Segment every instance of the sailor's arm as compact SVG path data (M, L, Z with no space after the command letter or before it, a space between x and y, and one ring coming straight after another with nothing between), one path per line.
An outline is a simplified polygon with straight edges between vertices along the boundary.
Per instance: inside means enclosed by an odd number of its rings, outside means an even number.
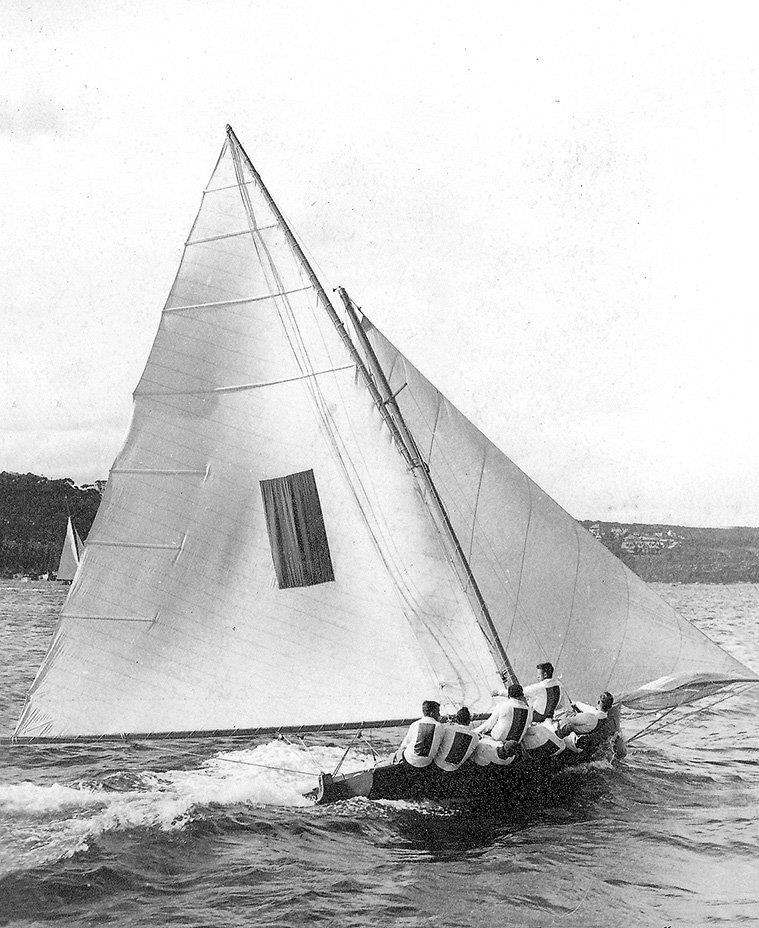
M490 731L496 723L498 715L495 710L479 727L473 729L474 733L479 734Z
M557 729L557 733L560 737L564 737L572 732L579 734L591 732L596 726L599 718L594 714L590 712L581 712L565 720Z

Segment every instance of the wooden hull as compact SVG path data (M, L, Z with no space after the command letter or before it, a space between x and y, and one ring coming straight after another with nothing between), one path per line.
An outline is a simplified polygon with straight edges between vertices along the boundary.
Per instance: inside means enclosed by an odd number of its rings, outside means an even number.
M509 766L479 766L470 760L453 773L443 772L434 765L421 769L412 767L404 762L395 765L389 760L381 762L371 769L335 776L322 773L315 798L318 803L324 804L356 797L414 801L428 799L465 805L499 802L511 806L517 803L538 800L545 793L552 778L564 768L586 763L591 759L588 755L565 752L556 758L543 761L519 759Z

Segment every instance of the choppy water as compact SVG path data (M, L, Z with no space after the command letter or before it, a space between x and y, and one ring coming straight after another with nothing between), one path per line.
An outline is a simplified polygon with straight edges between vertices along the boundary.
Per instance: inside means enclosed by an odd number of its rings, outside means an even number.
M263 739L244 747L231 743L58 747L0 747L0 924L31 925L57 920L76 925L294 926L306 923L346 926L634 926L759 925L759 750L759 688L696 717L687 730L641 742L622 768L597 768L561 778L547 807L497 817L454 814L429 806L356 800L322 809L301 796L314 781L311 770L333 767L343 752L337 741L322 738L305 747ZM9 732L49 639L66 591L54 584L0 582L0 734ZM759 586L658 586L664 597L740 659L759 668ZM295 772L275 771L254 764L286 767ZM399 734L385 733L387 747ZM366 754L353 764L370 763Z

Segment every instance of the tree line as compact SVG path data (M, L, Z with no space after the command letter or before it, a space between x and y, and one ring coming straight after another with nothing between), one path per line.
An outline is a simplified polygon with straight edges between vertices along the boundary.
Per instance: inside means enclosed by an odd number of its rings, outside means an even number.
M70 478L51 480L40 475L0 472L0 577L8 578L18 574L36 576L56 570L64 540L69 515L83 541L88 534L102 498L105 480L78 487Z

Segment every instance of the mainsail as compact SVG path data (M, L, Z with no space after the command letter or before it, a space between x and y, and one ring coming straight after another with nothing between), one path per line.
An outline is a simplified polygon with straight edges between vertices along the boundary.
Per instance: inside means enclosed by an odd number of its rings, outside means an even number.
M362 324L386 376L400 412L413 435L444 502L458 537L466 540L469 563L480 584L498 632L518 673L526 677L539 661L550 660L573 698L587 699L607 689L631 703L638 699L638 690L658 679L659 704L679 705L676 689L691 686L693 700L715 684L757 679L755 674L719 647L674 610L545 493L459 411L363 315Z
M74 526L70 517L69 517L63 546L61 552L56 576L58 580L65 581L72 581L76 573L79 563L82 546L81 540Z
M506 649L517 672L529 677L538 658L550 657L563 670L572 694L585 696L608 686L633 689L667 673L701 671L726 679L754 679L753 675L670 610L529 480L365 320L370 342L393 390L406 386L395 399L381 394L358 349L361 332L351 338L230 128L195 220L144 372L134 394L134 414L47 655L37 675L16 730L16 738L71 738L369 726L414 717L423 698L485 710ZM408 426L412 445L399 443L398 426Z

